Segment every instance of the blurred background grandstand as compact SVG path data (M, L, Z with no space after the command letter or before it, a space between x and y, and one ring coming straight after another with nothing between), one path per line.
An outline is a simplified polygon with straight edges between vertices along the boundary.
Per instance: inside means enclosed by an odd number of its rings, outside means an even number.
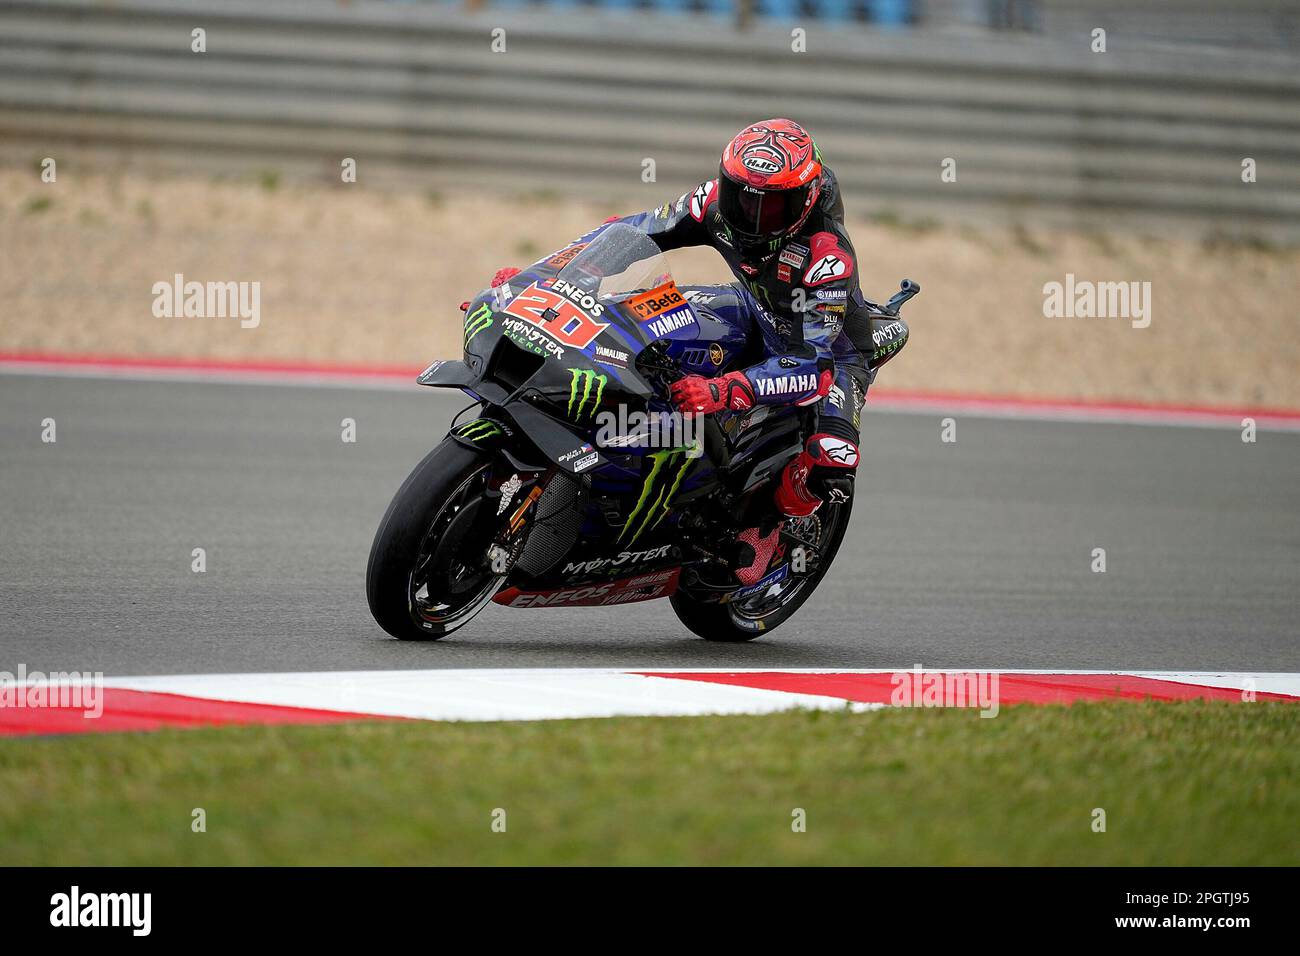
M0 139L6 159L26 163L57 148L68 161L125 162L137 167L226 170L242 165L337 181L340 156L356 157L372 185L493 186L658 201L697 182L715 165L719 146L738 126L766 115L795 115L811 129L862 213L931 219L996 218L1076 225L1132 221L1227 228L1294 240L1300 227L1300 3L1277 0L1071 0L470 0L466 3L206 0L0 0ZM955 159L956 182L941 182L941 163ZM203 28L207 52L191 52L191 34ZM1258 182L1243 183L1242 162L1257 163ZM1095 29L1105 30L1106 52L1095 51Z

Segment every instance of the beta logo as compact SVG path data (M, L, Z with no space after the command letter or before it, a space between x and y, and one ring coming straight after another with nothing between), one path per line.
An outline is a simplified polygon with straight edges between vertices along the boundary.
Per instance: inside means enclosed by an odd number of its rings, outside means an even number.
M695 315L682 293L671 279L666 283L630 298L624 303L640 321L645 322L651 335L661 338L681 329L697 325Z
M547 280L542 283L535 283L520 293L503 309L504 313L538 327L557 342L579 349L586 349L609 325L594 318L604 312L602 307L594 297L568 282Z
M686 300L671 279L661 285L629 298L624 303L642 322L651 319L663 313L685 305Z

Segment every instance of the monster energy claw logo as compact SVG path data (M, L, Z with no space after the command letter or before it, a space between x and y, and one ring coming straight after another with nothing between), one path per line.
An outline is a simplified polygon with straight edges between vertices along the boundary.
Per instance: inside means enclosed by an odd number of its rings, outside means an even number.
M457 436L475 443L502 433L502 429L498 423L489 419L477 419L459 428L457 432Z
M635 531L627 543L627 547L633 545L643 533L656 527L668 514L673 500L693 459L689 453L692 448L675 448L649 454L652 465L644 480L641 493L617 540L621 543L625 535L635 527Z
M587 369L569 369L571 375L570 396L567 411L569 416L575 421L581 421L584 410L593 415L599 407L607 380L606 376ZM587 408L588 398L591 398L591 405ZM595 385L595 394L592 398L593 385Z
M473 312L467 315L465 322L465 338L464 343L466 347L476 335L492 325L493 314L486 304L481 303Z

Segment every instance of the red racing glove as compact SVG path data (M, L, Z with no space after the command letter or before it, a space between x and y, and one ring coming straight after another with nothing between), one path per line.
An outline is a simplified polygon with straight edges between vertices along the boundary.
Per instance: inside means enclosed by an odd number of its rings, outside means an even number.
M670 389L671 398L683 413L713 413L724 409L736 411L752 408L755 400L752 388L746 376L740 372L733 372L717 378L705 378L701 376L689 375L671 384Z
M512 267L506 267L499 270L495 273L491 282L491 288L496 288L500 286L510 279L519 274L522 270Z

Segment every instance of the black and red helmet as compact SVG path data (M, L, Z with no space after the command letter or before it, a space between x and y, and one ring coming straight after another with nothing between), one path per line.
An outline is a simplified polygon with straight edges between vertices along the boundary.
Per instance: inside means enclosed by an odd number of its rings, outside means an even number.
M799 125L788 119L772 119L749 126L736 135L723 151L720 167L718 203L722 219L736 238L746 245L768 243L795 232L807 219L816 203L820 191L822 168L819 152L810 135Z

